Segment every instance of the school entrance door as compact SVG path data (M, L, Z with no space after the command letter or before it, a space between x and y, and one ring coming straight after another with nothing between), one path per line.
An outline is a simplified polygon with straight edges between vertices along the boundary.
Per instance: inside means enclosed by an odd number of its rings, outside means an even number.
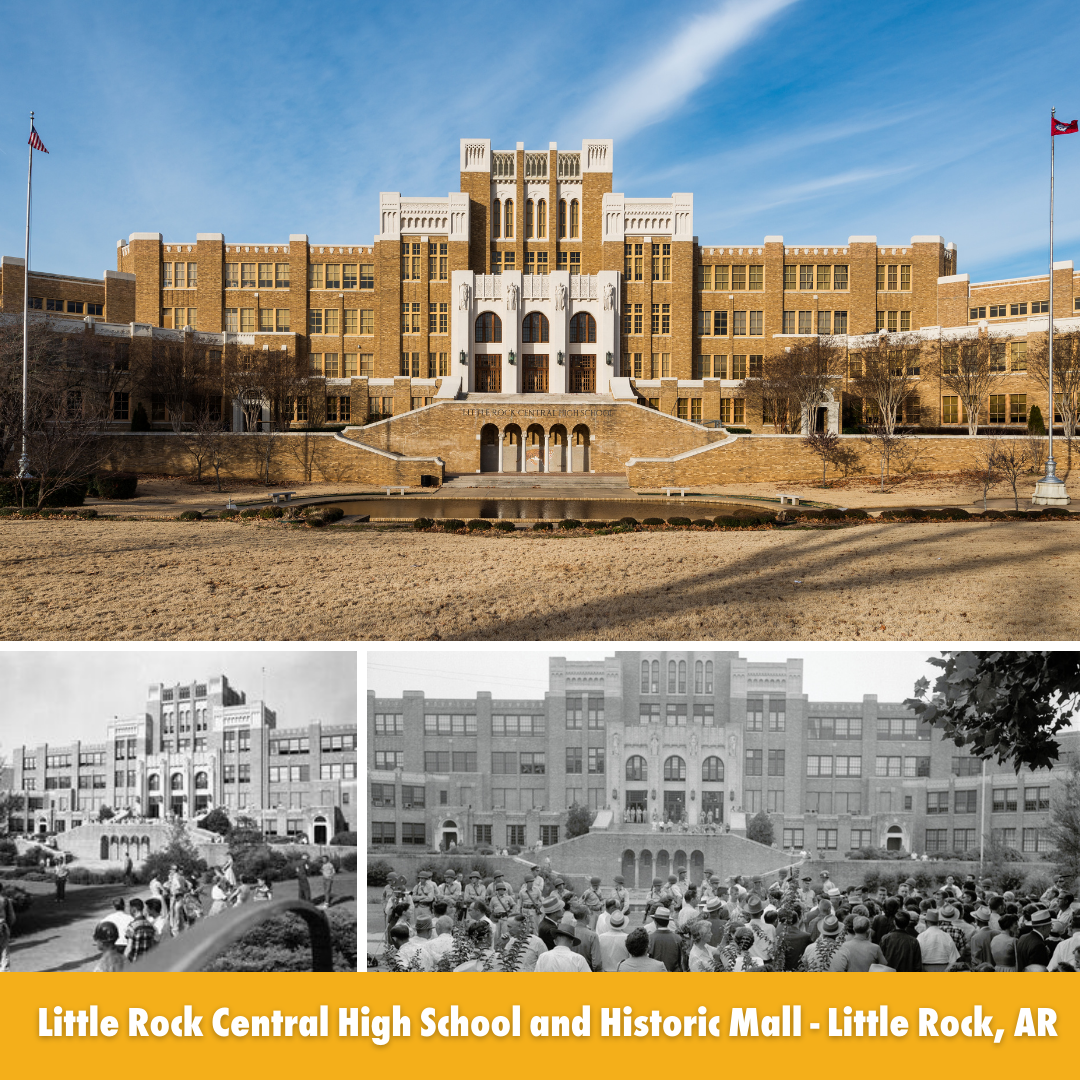
M594 393L596 386L596 355L572 355L569 358L570 366L569 393Z
M477 393L501 393L501 355L476 355L474 359L475 387Z
M549 384L548 377L548 355L524 355L523 360L523 393L547 393Z

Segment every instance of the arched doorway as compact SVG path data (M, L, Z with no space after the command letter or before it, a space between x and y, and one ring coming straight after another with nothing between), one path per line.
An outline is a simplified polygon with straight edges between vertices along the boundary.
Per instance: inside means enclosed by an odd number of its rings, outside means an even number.
M699 850L695 850L691 852L690 863L690 879L693 884L700 885L704 877L704 854Z
M673 860L673 872L677 874L681 871L686 870L688 865L687 854L682 850L677 850L674 855Z
M100 859L106 862L109 858L109 841L108 837L103 835L100 841Z
M118 837L112 836L109 843L109 856L111 861L119 861L120 856L119 843Z
M480 472L499 472L499 435L498 428L493 424L486 424L481 428L480 439L481 446L480 453Z
M38 834L44 836L48 834L48 822L46 818L40 818L38 824Z
M458 828L455 821L447 819L442 825L440 832L440 849L444 851L449 849L450 845L458 843Z
M545 436L543 428L539 425L535 424L529 426L526 432L525 447L525 472L545 472L544 451Z
M886 849L890 851L898 851L902 850L904 845L903 838L903 830L901 826L897 825L893 825L888 828L886 836Z
M573 429L572 438L570 471L582 473L589 472L591 467L590 458L590 435L588 427L584 425L578 425Z
M548 472L565 472L568 468L568 441L566 428L560 424L552 427L549 432L549 457Z
M325 845L329 843L327 819L324 816L320 815L313 819L312 834L312 839L314 844L319 845Z
M655 867L655 876L660 877L663 881L670 875L670 858L669 853L665 850L661 850L656 854Z
M511 423L503 432L502 447L502 470L504 473L521 472L521 465L522 434L519 426Z
M636 863L635 852L630 849L626 849L622 855L621 872L628 886L633 887L636 880Z
M643 850L640 854L638 862L638 875L637 888L650 888L653 875L653 862L651 850Z

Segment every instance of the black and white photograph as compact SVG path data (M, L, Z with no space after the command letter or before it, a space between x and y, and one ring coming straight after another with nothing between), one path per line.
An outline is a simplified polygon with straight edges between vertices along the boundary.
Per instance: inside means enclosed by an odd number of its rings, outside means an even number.
M367 962L370 971L1070 971L1080 967L1080 730L1073 716L1080 697L1080 654L1068 652L966 652L923 646L869 649L798 646L781 653L745 644L725 650L663 644L634 648L368 651L367 748L368 765Z
M96 650L8 650L0 656L0 971L356 971L357 888L357 658L355 650L236 649L228 645L212 649Z

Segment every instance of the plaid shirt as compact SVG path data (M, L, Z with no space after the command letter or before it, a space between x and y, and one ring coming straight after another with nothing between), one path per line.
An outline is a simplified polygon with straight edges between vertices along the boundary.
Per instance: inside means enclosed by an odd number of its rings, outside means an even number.
M951 923L942 923L940 927L953 941L959 954L959 961L966 962L970 960L970 950L967 937L962 928L958 925Z
M129 945L126 955L132 963L155 946L157 942L156 932L152 923L143 916L139 916L128 926L127 937Z

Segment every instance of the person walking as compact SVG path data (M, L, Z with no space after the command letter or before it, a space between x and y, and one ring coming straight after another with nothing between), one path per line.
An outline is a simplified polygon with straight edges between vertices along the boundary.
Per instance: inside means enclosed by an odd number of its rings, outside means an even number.
M308 875L310 867L308 854L304 853L296 868L296 874L298 886L298 899L307 902L311 902L311 889Z
M69 872L66 862L66 855L61 854L60 858L54 868L55 888L55 903L61 903L65 902L67 881L69 876Z
M333 863L328 856L324 856L321 869L321 874L323 881L323 895L321 906L326 909L330 908L332 901L333 881L336 874L336 869Z

